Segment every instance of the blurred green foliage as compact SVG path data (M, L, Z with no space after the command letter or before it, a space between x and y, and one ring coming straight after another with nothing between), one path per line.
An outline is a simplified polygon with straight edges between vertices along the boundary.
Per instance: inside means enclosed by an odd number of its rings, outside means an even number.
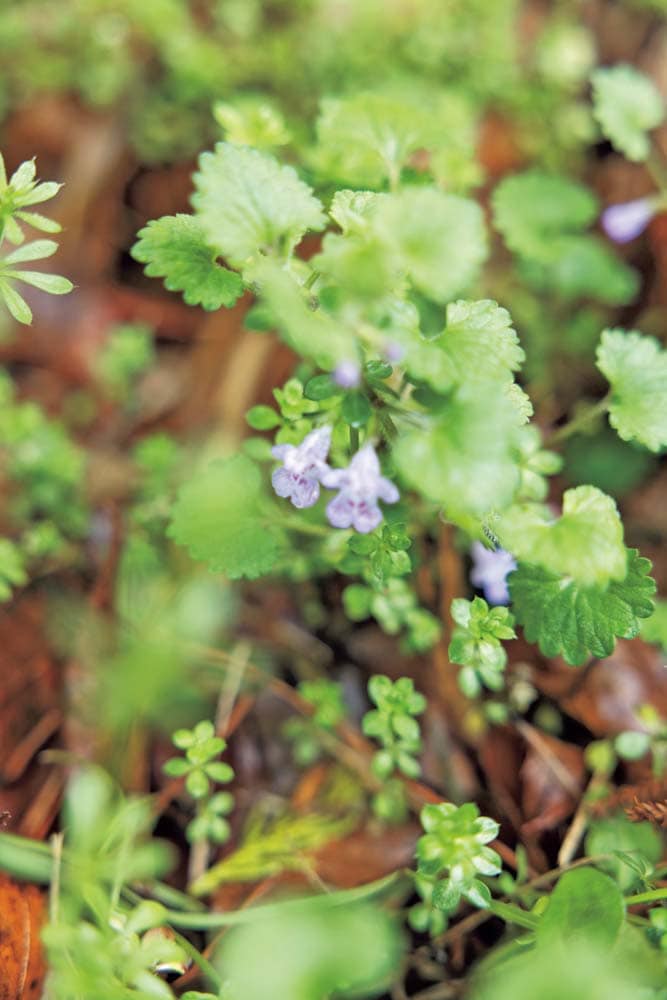
M108 108L125 118L137 151L147 162L190 156L216 135L209 109L217 101L216 118L231 140L272 147L286 143L290 132L298 145L319 95L338 95L388 87L420 105L425 94L434 95L433 86L444 87L449 94L437 119L455 124L461 151L470 140L474 111L493 104L512 116L519 125L520 141L531 150L539 149L552 161L567 156L590 136L580 92L595 55L592 38L578 23L579 3L566 4L563 14L549 23L527 59L518 59L520 42L516 29L520 0L415 0L410 4L364 0L341 7L326 0L212 0L194 6L177 0L65 0L55 5L46 0L25 0L0 10L0 90L5 110L46 93L73 93L95 108ZM475 181L468 157L455 153L440 159L438 169L458 187Z

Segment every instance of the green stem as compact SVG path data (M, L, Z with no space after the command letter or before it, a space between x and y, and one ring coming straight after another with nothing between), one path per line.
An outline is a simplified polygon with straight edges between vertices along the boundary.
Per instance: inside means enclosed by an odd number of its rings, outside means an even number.
M398 887L402 881L408 882L405 872L398 871L381 879L353 889L306 897L228 912L184 913L169 910L164 919L170 925L186 929L207 930L246 923L268 916L282 917L292 912L299 912L304 906L320 903L326 906L339 906L348 905L381 895L391 888Z
M208 960L205 956L200 953L188 939L175 932L175 937L178 944L209 980L216 990L220 990L223 985L223 980L213 965Z
M64 838L64 833L53 834L51 839L53 862L53 872L49 892L49 920L51 924L58 924L60 896L60 887Z
M536 917L514 905L493 900L488 908L491 913L509 923L512 923L525 928L529 930L533 930L537 927L538 921Z
M314 269L304 283L303 287L308 290L312 289L312 288L320 276L320 272Z
M657 889L651 890L626 897L625 901L627 905L633 905L652 902L667 899L667 887L662 887Z
M159 881L153 881L146 884L144 892L168 908L172 907L197 912L205 910L204 904L185 893ZM124 887L123 895L136 905L143 897L136 893L128 887Z
M357 427L349 426L350 445L351 453L354 454L359 450L359 445L360 441L359 436L359 431Z
M546 443L546 447L549 448L555 444L561 442L579 431L593 420L607 411L610 401L610 396L608 395L596 403L589 406L581 410L578 415L563 426L551 434Z
M286 529L320 537L328 537L330 534L330 529L322 525L313 524L306 521L299 521L298 519L287 516L282 516L275 519L278 523L283 525Z

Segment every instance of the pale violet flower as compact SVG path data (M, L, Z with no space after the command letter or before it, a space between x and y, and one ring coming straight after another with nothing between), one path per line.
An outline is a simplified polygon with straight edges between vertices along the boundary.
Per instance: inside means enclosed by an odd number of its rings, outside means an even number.
M298 508L312 507L317 501L320 494L320 480L323 474L328 468L326 461L331 442L332 427L324 426L310 432L298 446L287 444L276 445L271 449L272 455L284 463L272 473L272 485L278 496L290 498L293 505Z
M384 357L387 362L391 364L399 363L405 357L405 349L402 345L395 341L387 341L384 346Z
M381 475L379 460L372 445L367 444L356 453L346 469L328 469L321 477L322 484L328 488L340 490L339 494L327 505L326 514L331 526L338 528L352 528L361 533L370 533L382 522L382 514L378 504L379 499L387 503L395 503L399 498L399 491L393 483Z
M341 361L337 364L332 374L332 378L335 384L342 388L346 389L355 388L359 386L361 379L361 369L359 363L354 360L349 359Z
M479 541L474 541L470 550L473 562L470 578L472 584L483 591L485 597L489 604L500 605L509 603L510 596L507 583L507 577L516 567L516 562L510 553L502 549L489 549Z
M606 234L614 241L620 244L628 242L634 239L642 233L659 209L659 199L654 196L647 196L638 199L610 206L604 210L601 216L601 225Z

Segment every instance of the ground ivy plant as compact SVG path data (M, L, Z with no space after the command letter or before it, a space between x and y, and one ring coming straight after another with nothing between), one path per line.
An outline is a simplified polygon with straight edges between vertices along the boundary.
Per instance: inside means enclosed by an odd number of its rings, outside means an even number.
M439 636L438 618L422 604L417 572L443 521L453 524L474 558L472 581L492 604L511 603L510 611L492 610L479 597L469 609L455 602L450 652L467 695L501 687L505 655L501 645L519 625L546 655L561 655L573 665L611 653L616 637L633 637L653 609L650 563L624 543L624 529L614 500L592 484L566 490L559 509L545 503L549 477L562 463L532 418L534 408L519 381L525 356L507 308L483 294L490 233L479 205L468 197L448 192L426 161L419 173L410 167L409 117L388 116L382 102L367 102L356 145L346 158L329 105L322 112L312 153L313 163L336 163L318 195L297 168L261 150L224 141L202 155L194 178L193 213L149 221L132 251L148 272L208 309L232 306L246 290L254 299L246 322L250 329L275 329L299 359L293 379L275 389L276 409L263 403L247 414L251 427L270 436L249 439L241 450L202 467L182 489L173 507L168 533L195 558L232 579L278 574L295 579L337 573L353 577L343 595L343 606L353 621L372 617L415 650L428 648ZM503 180L494 193L495 221L513 252L545 274L571 254L573 273L584 274L576 261L592 253L616 270L624 268L601 238L582 233L596 218L595 200L583 189L554 177L520 174ZM601 330L596 363L610 390L550 437L556 445L582 422L605 413L620 437L655 451L667 446L667 355L657 341L636 331ZM334 189L335 176L354 176L362 150L373 170L362 172L367 187Z

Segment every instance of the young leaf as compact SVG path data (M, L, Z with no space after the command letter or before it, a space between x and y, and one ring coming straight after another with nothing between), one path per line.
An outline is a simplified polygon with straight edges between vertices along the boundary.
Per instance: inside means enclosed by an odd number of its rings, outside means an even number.
M178 214L151 221L138 232L138 239L131 251L136 260L146 265L145 272L149 277L162 277L166 288L171 291L181 291L186 304L194 306L200 305L207 310L216 310L222 306L231 307L244 291L240 276L216 262L217 251L207 242L199 220L190 215Z
M614 500L593 486L581 486L564 492L562 516L555 521L547 508L535 504L518 505L503 514L499 525L495 529L504 547L520 561L530 562L558 575L571 578L583 585L605 585L611 580L623 580L627 570L627 558L623 538L623 526Z
M612 143L616 149L632 161L639 162L646 160L650 151L650 143L647 133L662 123L665 111L661 95L651 80L630 65L622 64L607 68L599 68L593 72L591 79L593 88L594 114L604 134Z
M262 431L275 428L281 424L281 419L278 413L271 407L261 404L252 407L246 414L246 420L250 427L256 430Z
M597 200L588 189L574 181L563 177L531 170L505 178L496 188L492 199L495 225L503 235L507 246L522 257L551 261L558 258L557 238L580 232L595 221L598 211Z
M0 295L10 313L16 321L27 325L32 322L32 311L24 299L12 286L9 281L0 278Z
M616 880L622 891L628 891L638 883L638 872L626 859L632 858L641 869L651 870L659 861L662 856L662 838L660 832L647 822L631 822L624 814L620 813L599 819L593 820L585 840L585 853L590 856L606 855L605 859L600 861L599 866Z
M187 548L193 558L206 562L212 571L223 573L233 579L243 577L254 578L269 571L278 559L282 546L282 534L266 522L262 509L263 495L260 472L254 463L244 455L237 455L229 459L214 462L183 487L175 503L168 533L173 540Z
M213 114L216 120L225 131L225 137L227 141L237 145L268 149L285 145L290 142L290 134L280 110L264 97L249 96L240 96L232 103L217 101L213 107Z
M623 440L636 440L650 450L657 451L667 445L667 353L655 338L617 329L604 331L597 352L597 365L611 384L611 400L609 408L609 421Z
M314 157L317 170L326 176L362 188L379 188L386 180L397 181L409 157L420 148L427 148L438 134L437 123L418 103L383 94L361 93L348 98L325 100L317 124L318 143Z
M63 276L33 271L8 271L6 275L14 278L48 293L57 295L68 294L74 287L71 281Z
M58 248L58 244L54 241L50 240L38 240L24 244L7 255L3 260L3 266L46 258L54 254Z
M503 672L508 657L500 641L514 638L516 634L513 628L514 619L506 607L495 607L490 609L486 601L476 596L472 602L462 599L452 601L451 612L456 625L453 631L448 652L451 661L464 667L459 676L459 686L468 697L476 697L484 685L493 690L499 690L503 683Z
M585 586L573 580L569 582L556 574L534 565L522 565L509 576L509 588L517 621L524 627L526 639L530 642L537 642L541 651L547 656L562 655L570 665L581 665L589 654L599 657L609 656L613 650L616 637L633 638L639 633L640 619L650 617L654 606L651 597L657 586L649 575L651 563L632 548L628 553L628 570L624 580L611 582L606 588Z
M301 181L292 167L279 164L274 158L251 149L222 142L215 145L215 151L202 153L199 160L199 170L194 177L196 189L192 202L199 217L206 237L212 246L235 267L241 267L260 252L276 252L287 256L300 241L305 232L324 228L326 220L320 203L306 184Z
M61 184L54 182L47 182L41 183L36 180L36 167L34 159L22 162L7 183L4 161L0 161L0 205L9 206L11 213L26 206L43 202L55 196L61 188ZM21 242L23 237L19 231L18 238L12 242Z
M366 231L370 219L385 196L381 193L343 189L335 193L329 211L330 216L338 225L344 234Z
M17 211L15 216L35 228L43 232L54 234L59 233L63 227L56 221L44 216L40 213L24 211Z
M395 248L400 266L408 275L417 289L437 302L446 302L465 290L474 282L487 255L487 241L483 212L474 201L455 195L446 194L434 188L410 188L397 195L388 196L379 206L374 221L374 227L379 235Z

